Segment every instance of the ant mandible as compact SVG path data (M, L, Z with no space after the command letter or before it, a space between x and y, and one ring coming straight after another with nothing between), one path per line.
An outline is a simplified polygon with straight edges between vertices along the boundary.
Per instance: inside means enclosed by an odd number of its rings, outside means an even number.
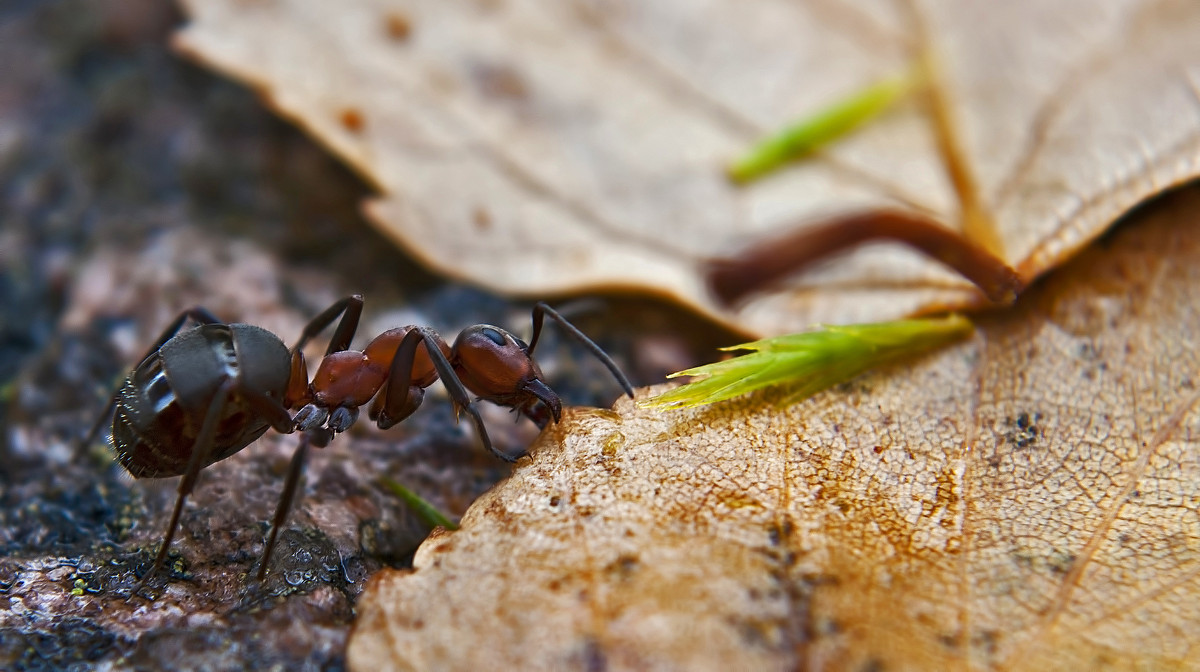
M271 428L282 433L301 432L256 576L261 582L300 481L310 444L323 447L357 420L359 409L374 398L368 417L384 430L407 418L421 405L425 389L441 378L456 408L471 416L484 447L508 463L518 459L495 448L468 392L527 416L541 428L561 417L561 399L545 382L533 355L546 315L558 323L607 367L628 395L633 396L632 386L608 354L545 302L532 308L533 334L528 345L501 328L483 324L465 329L450 347L431 327L410 326L389 330L373 339L362 352L348 349L361 317L363 298L357 294L338 301L309 322L290 352L273 332L248 324L225 324L200 306L182 312L166 329L117 391L86 439L89 444L112 413L112 438L119 462L136 478L182 477L172 515L154 563L131 594L136 594L163 565L186 499L192 491L201 470L240 451ZM340 316L339 323L311 383L302 348ZM189 318L197 326L180 331Z

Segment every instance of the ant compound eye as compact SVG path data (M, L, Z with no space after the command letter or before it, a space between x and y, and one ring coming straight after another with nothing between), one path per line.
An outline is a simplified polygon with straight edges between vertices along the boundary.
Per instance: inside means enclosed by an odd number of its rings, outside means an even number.
M508 344L504 336L498 329L491 327L483 327L479 332L498 346L503 347Z
M493 357L501 358L514 357L523 357L527 349L523 343L504 329L490 325L476 325L461 332L454 347L460 352L464 350L472 350L491 353Z
M486 325L480 325L474 332L484 337L499 348L508 349L515 345L522 353L528 353L529 346L522 340L502 329Z

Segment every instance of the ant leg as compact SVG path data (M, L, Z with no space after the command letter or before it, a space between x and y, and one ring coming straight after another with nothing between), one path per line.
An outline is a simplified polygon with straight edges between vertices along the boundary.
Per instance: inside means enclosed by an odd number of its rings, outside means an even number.
M219 319L202 306L195 306L180 313L175 319L160 335L154 346L151 347L143 358L143 360L158 350L180 330L189 317L198 325L222 323Z
M533 330L528 352L531 359L541 332L544 316L549 316L555 321L567 332L582 344L607 368L630 398L634 397L633 387L614 361L593 341L564 317L544 302L538 302L534 307L532 312Z
M258 579L261 580L265 574L267 561L273 548L278 530L282 525L290 506L303 465L309 442L309 435L306 431L301 437L301 444L293 458L281 500L276 512L269 539L262 560ZM243 396L259 416L268 420L276 431L289 435L295 431L295 422L287 408L278 401L263 394L243 390Z
M305 327L292 352L296 352L300 350L314 337L326 328L341 314L341 319L325 354L347 350L359 323L363 305L363 296L355 294L344 298L336 302L311 320Z
M419 334L421 327L412 327L397 346L392 356L387 377L375 403L372 408L372 418L381 429L386 429L405 419L418 409L423 400L424 390L418 385L414 385L413 372L417 348L424 342L426 337ZM447 347L441 337L428 328L428 338L433 339L435 345L427 346L426 350L436 349L439 355L443 355Z
M164 562L176 531L186 498L194 488L201 470L206 463L215 437L218 421L231 393L239 382L234 378L226 377L214 394L208 408L192 449L188 464L179 485L177 498L167 530L151 569L141 579L130 594L130 598L139 592L159 570Z
M327 348L326 355L347 349L355 333L360 320L363 302L361 295L351 295L336 302L311 320L305 327L295 346L290 350L292 359L290 381L285 396L285 402L289 408L300 406L309 401L309 384L307 367L302 350L308 342L326 328L341 315L337 329Z
M261 582L265 577L268 567L268 563L276 543L278 534L285 522L303 474L310 443L310 436L308 431L300 434L300 441L290 463L283 490L275 512L267 541L261 558L256 580Z
M255 411L258 416L268 421L275 430L282 434L292 434L295 430L295 424L294 419L288 409L279 401L263 394L243 389L242 393L245 400Z
M160 335L153 346L138 360L139 364L161 348L165 343L176 335L189 318L197 324L211 324L220 323L219 319L206 309L200 306L195 306L180 313ZM76 447L76 455L81 454L94 440L103 426L111 417L116 405L120 387L118 387L110 397L106 407L80 443Z
M398 347L383 392L382 417L386 418L395 413L398 418L405 411L410 414L414 408L405 408L412 382L412 372L416 349L420 343L424 343L433 365L456 407L469 415L476 427L481 440L487 450L506 462L514 462L521 456L511 456L494 447L481 417L474 406L469 393L447 359L441 347L444 343L441 338L433 329L426 327L415 327L405 335Z

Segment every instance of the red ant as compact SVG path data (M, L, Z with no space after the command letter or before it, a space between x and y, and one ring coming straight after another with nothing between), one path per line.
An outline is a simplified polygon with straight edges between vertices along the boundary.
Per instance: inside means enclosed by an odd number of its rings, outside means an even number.
M247 324L225 324L200 306L184 311L171 323L118 390L88 436L88 443L112 413L112 438L119 462L135 477L161 478L182 475L168 528L153 565L134 591L135 595L162 566L175 533L186 497L193 489L201 470L240 451L272 427L280 433L302 432L272 522L257 577L261 581L300 480L310 444L323 447L357 420L359 408L375 398L368 415L383 430L405 419L421 405L425 388L441 378L457 408L471 416L483 445L498 458L514 463L518 457L496 450L468 393L523 414L542 428L561 417L561 398L542 380L542 372L532 356L547 315L588 348L610 371L627 394L633 397L633 388L609 355L546 303L538 303L532 311L533 335L528 345L501 328L480 324L464 330L450 347L431 327L409 326L383 332L360 351L348 350L362 314L363 297L356 295L341 299L309 322L290 352L273 332ZM311 383L302 348L341 315L339 323ZM197 326L181 332L189 317Z

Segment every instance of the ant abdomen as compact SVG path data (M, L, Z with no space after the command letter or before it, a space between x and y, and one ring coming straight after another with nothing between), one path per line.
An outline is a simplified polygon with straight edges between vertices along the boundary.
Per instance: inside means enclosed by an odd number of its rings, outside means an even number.
M149 354L129 376L117 394L113 428L113 442L120 463L135 477L157 478L184 475L208 411L223 384L238 379L245 388L281 400L289 379L278 374L278 366L288 366L289 357L286 347L269 331L250 325L203 324L168 341L159 349ZM213 421L211 448L199 457L201 468L230 456L256 440L271 427L271 421L255 411L242 395L230 394Z

